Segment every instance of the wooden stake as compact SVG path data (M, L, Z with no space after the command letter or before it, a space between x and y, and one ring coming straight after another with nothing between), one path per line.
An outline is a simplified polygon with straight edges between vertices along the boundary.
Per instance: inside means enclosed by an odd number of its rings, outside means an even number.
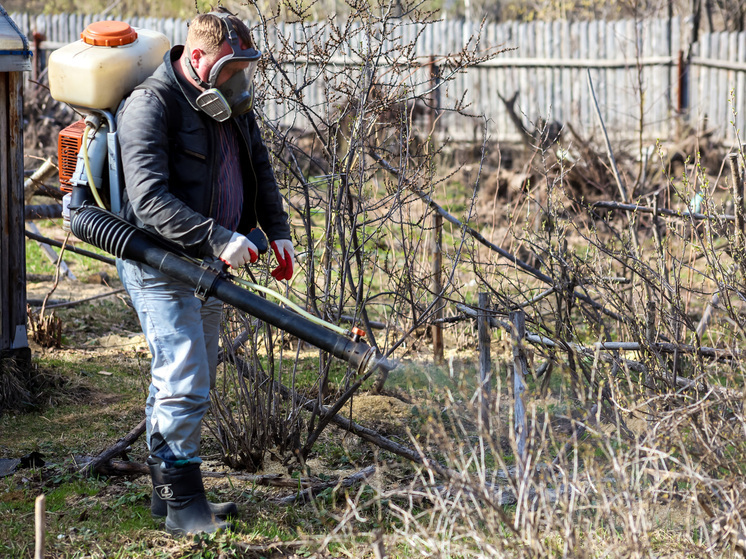
M730 166L733 198L736 219L735 224L733 251L732 257L740 268L742 275L746 276L746 258L744 255L744 237L746 230L746 226L744 214L744 178L741 173L738 159L739 155L735 153L728 156Z
M442 290L442 230L443 218L441 214L435 212L434 217L434 237L432 247L432 273L433 279L432 290L438 298ZM441 323L431 324L431 331L433 342L434 362L441 365L444 361L444 352L442 328ZM436 302L436 309L434 317L436 321L443 318L443 305Z
M45 515L45 495L42 494L37 497L35 501L35 552L34 559L44 559L45 553L45 536L46 532Z
M521 310L510 313L510 319L512 324L513 354L514 418L517 449L516 463L518 477L522 476L525 460L527 435L526 412L522 397L526 389L524 381L524 365L523 340L525 336L525 313Z
M481 403L480 416L482 427L487 426L489 421L489 396L490 392L491 358L490 351L491 331L488 317L485 311L489 306L489 295L481 291L478 296L478 303L480 310L477 320L480 373L480 399Z

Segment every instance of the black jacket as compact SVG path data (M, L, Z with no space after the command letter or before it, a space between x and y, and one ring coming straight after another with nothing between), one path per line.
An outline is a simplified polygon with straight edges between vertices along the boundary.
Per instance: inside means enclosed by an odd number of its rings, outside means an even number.
M117 121L125 184L122 212L125 219L178 245L194 256L218 256L232 237L232 232L216 223L210 216L217 198L218 161L221 153L217 145L218 123L198 109L195 100L200 91L182 82L174 71L173 64L177 63L184 47L177 46L164 56L164 61L154 73L129 96L118 112ZM243 209L238 231L244 235L259 224L270 241L290 238L288 218L254 114L250 113L232 119L239 132L244 192Z

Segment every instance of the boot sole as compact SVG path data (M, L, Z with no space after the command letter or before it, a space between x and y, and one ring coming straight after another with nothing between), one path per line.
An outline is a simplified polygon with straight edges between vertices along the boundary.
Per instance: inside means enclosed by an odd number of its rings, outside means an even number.
M216 529L208 532L203 530L198 532L190 532L186 530L176 527L169 527L167 521L165 528L168 533L174 536L182 537L184 536L200 534L213 534L221 531L225 531L232 528L232 525L228 523L220 523Z

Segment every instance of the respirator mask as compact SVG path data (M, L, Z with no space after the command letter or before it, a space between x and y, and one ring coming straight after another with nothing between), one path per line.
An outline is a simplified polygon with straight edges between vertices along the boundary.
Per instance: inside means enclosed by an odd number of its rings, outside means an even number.
M202 81L190 63L187 65L193 79L199 83L206 90L197 97L196 102L200 109L218 122L223 122L231 117L247 113L252 109L254 96L253 77L262 53L254 48L242 49L239 37L228 17L229 13L213 13L220 18L226 27L227 34L226 39L233 51L217 61L212 67L207 82ZM235 72L230 78L218 86L218 80L222 71L229 72Z

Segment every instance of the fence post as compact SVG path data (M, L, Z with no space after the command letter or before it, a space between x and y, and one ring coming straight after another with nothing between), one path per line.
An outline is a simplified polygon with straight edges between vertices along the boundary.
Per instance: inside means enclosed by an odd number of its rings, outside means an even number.
M480 422L483 428L489 424L489 397L491 390L490 384L491 368L491 354L490 349L491 333L488 316L486 310L489 306L489 294L480 291L478 298L479 313L477 320L480 375Z
M31 354L28 344L26 321L25 229L23 179L23 72L31 70L31 52L27 39L18 29L5 10L0 7L0 19L6 24L0 34L5 54L0 55L0 224L2 230L0 237L0 359L9 358L30 364Z
M441 214L435 212L434 217L434 237L432 247L432 274L433 278L432 289L434 294L439 300L442 289L442 228L443 218ZM436 323L431 326L431 333L433 342L434 362L440 364L444 362L444 351L442 326L438 319L443 319L443 304L437 299L435 303L436 307L434 318Z
M32 35L34 45L33 49L34 55L34 62L33 66L32 77L35 82L38 82L40 76L45 66L45 59L44 52L41 47L41 43L46 40L46 36L42 33L34 31Z
M525 358L523 350L523 340L525 336L525 313L521 310L510 312L510 319L512 326L513 356L513 382L514 404L514 419L517 450L516 463L516 474L518 478L522 477L526 459L526 445L527 437L526 410L523 401L523 395L526 389L524 381L525 369L524 371Z
M654 378L651 373L652 363L659 356L654 347L657 338L657 334L655 325L656 305L655 301L649 300L646 305L645 324L645 335L647 348L653 358L650 363L645 373L645 384L648 394L652 393L654 386Z

